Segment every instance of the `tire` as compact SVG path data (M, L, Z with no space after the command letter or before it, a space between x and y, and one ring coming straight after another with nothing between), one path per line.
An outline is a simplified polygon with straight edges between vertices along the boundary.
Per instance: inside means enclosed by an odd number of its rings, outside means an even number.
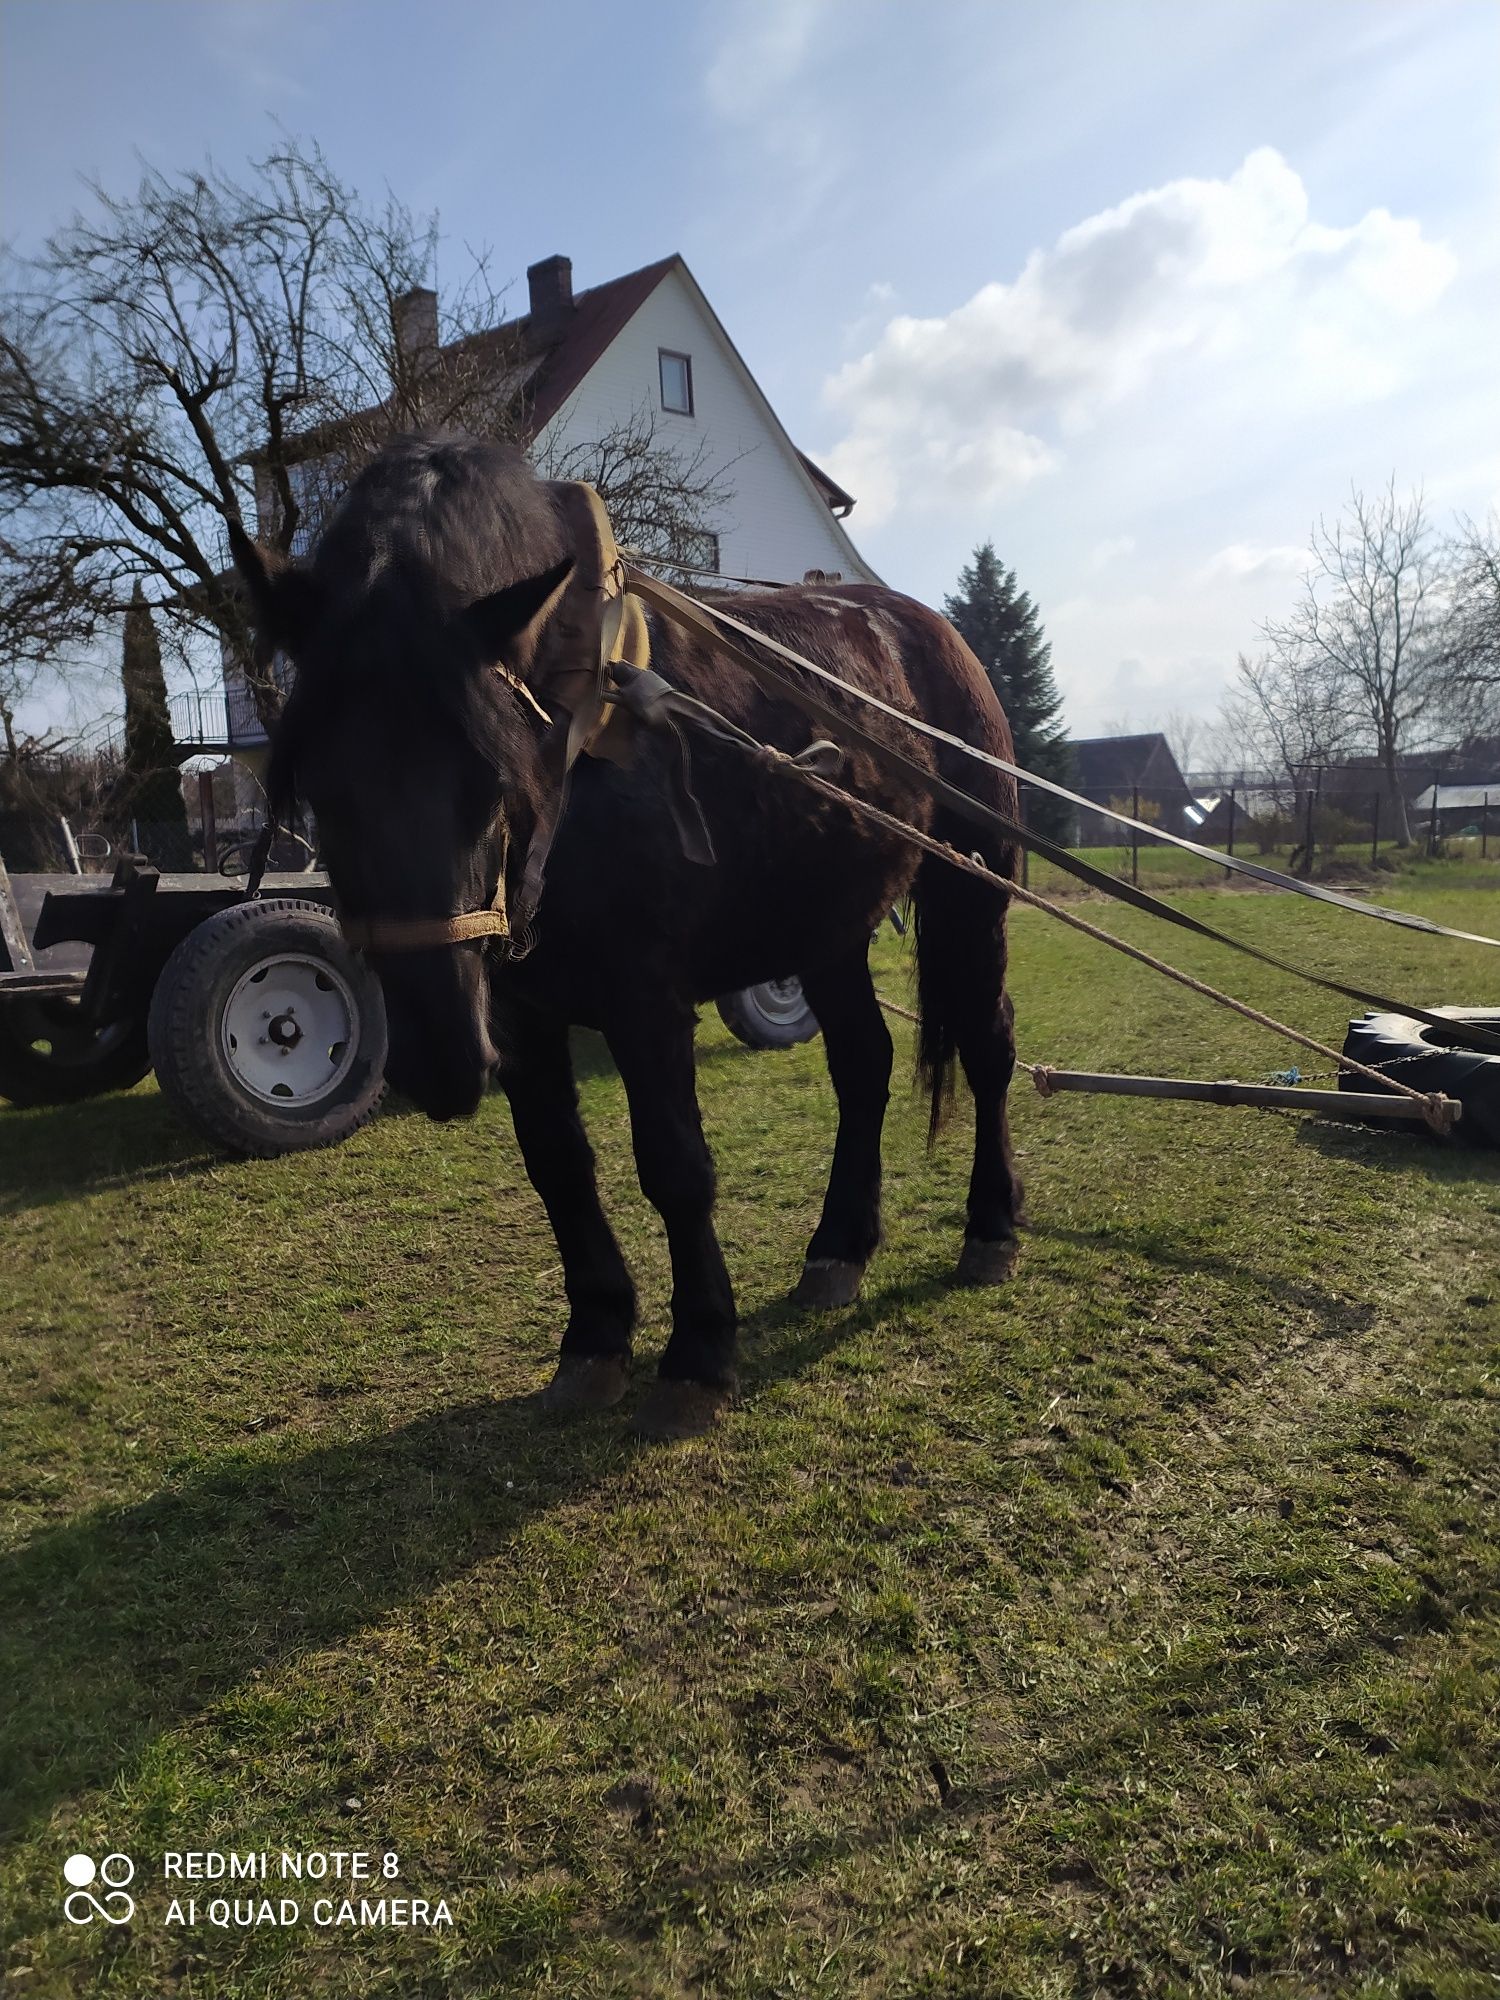
M297 899L271 899L234 905L196 926L175 950L158 979L149 1014L149 1048L162 1090L183 1120L227 1151L261 1158L337 1144L371 1119L385 1094L386 1021L378 980L345 944L335 920L321 905Z
M145 1021L131 1017L96 1028L79 1020L79 1000L69 994L0 1000L0 1095L19 1108L78 1102L111 1091L129 1089L149 1072L151 1065Z
M720 1016L732 1033L744 1044L755 1049L787 1048L816 1038L820 1027L804 996L800 982L794 977L751 986L720 998L716 1004Z
M1391 1065L1390 1076L1423 1091L1439 1091L1458 1100L1464 1110L1454 1134L1461 1141L1500 1147L1500 1055L1449 1044L1442 1030L1396 1013L1373 1013L1351 1021L1342 1052L1372 1067ZM1458 1023L1470 1023L1500 1033L1500 1009L1445 1007L1432 1010ZM1360 1092L1369 1087L1365 1079L1341 1071L1339 1087Z

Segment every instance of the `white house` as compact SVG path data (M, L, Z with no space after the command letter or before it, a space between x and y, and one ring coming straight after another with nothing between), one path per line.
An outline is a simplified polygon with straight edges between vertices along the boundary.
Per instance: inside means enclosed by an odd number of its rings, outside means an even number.
M855 547L844 524L855 500L796 448L681 257L674 256L575 294L570 259L554 255L528 268L528 316L474 340L495 340L497 365L523 414L532 456L543 468L571 462L612 430L642 416L649 419L655 441L694 459L724 495L688 558L730 579L799 582L812 570L856 580L879 581ZM323 475L333 460L312 455L291 471L306 515L293 550L306 548L332 495ZM242 745L264 740L239 667L226 658L225 675L230 741ZM402 339L436 345L437 295L422 289L407 295L398 308ZM267 481L261 497L263 531L271 498Z
M719 474L728 497L715 524L717 568L724 576L797 583L811 568L877 582L842 525L855 500L797 450L680 255L575 295L569 259L557 255L529 268L528 344L540 350L530 382L533 454L541 464L558 462L642 409L651 413L658 437L690 454L702 445L704 470Z

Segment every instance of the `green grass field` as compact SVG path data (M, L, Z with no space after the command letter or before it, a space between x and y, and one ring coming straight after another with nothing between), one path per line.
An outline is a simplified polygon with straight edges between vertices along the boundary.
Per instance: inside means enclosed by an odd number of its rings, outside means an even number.
M1407 884L1434 883L1448 888L1493 886L1500 881L1500 819L1497 815L1497 830L1483 855L1480 839L1455 837L1445 842L1442 858L1429 858L1420 845L1403 849L1384 843L1379 850L1379 867L1373 865L1368 841L1317 848L1313 880L1334 882L1362 881L1404 900ZM1141 886L1150 890L1197 887L1243 887L1247 879L1216 863L1168 845L1141 844L1136 857L1136 872ZM1129 844L1074 849L1085 861L1124 881L1132 878L1132 856ZM1029 885L1043 893L1078 892L1078 879L1048 861L1030 858L1028 875ZM1284 846L1262 853L1254 843L1240 843L1235 857L1284 873L1293 867L1293 852ZM1401 877L1399 892L1390 878Z
M1018 1280L997 1294L953 1292L967 1151L959 1125L928 1155L922 1107L898 1090L888 1130L887 1241L858 1308L798 1319L783 1304L819 1203L833 1131L819 1048L752 1055L705 1020L700 1085L721 1173L720 1225L744 1309L744 1400L717 1436L682 1448L637 1445L620 1414L554 1428L526 1400L549 1372L563 1307L551 1245L498 1100L458 1130L392 1113L334 1153L258 1164L212 1159L170 1121L154 1088L65 1110L0 1115L0 1315L6 1994L297 2000L339 1996L898 1996L1388 1995L1463 2000L1500 1991L1500 1156L1278 1114L1016 1093L1015 1128L1033 1223ZM1063 1065L1262 1078L1306 1057L1027 910L1014 921L1014 984L1023 1054ZM166 1850L393 1852L401 1895L449 1902L452 1928L213 1927L206 1897L285 1896L288 1885L198 1885L198 1925L167 1925ZM1500 958L1269 896L1191 892L1182 903L1306 963L1437 1002L1500 1000ZM661 1345L668 1279L657 1223L635 1189L618 1082L586 1041L584 1097L614 1217L642 1282L641 1368ZM1343 1032L1338 1001L1111 906L1089 914L1328 1039ZM134 1858L136 1916L122 1927L64 1922L62 1862L73 1851ZM1500 935L1500 896L1460 863L1400 882L1400 901ZM908 999L902 948L879 943L881 989Z

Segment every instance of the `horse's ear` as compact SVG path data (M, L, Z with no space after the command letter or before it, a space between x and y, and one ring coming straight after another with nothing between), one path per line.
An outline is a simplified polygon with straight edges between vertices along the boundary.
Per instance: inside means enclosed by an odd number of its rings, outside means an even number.
M230 547L236 567L250 597L253 619L258 635L272 646L294 654L316 619L320 597L312 573L251 539L237 519L230 518L227 524Z
M570 555L551 569L536 576L519 581L471 604L462 615L483 659L493 662L507 653L523 632L543 619L550 612L574 570L574 560Z

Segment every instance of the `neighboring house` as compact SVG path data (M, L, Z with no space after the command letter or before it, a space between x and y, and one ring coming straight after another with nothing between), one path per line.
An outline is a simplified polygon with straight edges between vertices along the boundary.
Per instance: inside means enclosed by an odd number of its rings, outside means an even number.
M1158 733L1075 740L1072 745L1077 775L1072 788L1101 806L1136 816L1169 833L1198 837L1189 815L1199 809L1164 735ZM1082 846L1122 845L1130 839L1128 831L1103 815L1080 808L1077 841Z
M1222 789L1216 785L1197 788L1194 805L1185 810L1183 833L1204 845L1226 846L1230 841L1245 845L1260 841L1263 829L1268 830L1284 820L1288 807L1285 800L1263 784L1241 783Z
M655 439L712 476L724 499L677 558L732 579L796 582L815 569L852 580L879 580L857 551L844 524L855 500L795 447L680 255L575 294L569 258L552 256L528 269L529 311L525 318L435 352L470 370L493 343L495 376L540 470L575 475L590 446L632 420L645 421ZM304 553L338 495L337 453L313 451L290 471L303 519L294 538L293 553ZM247 743L264 739L239 666L226 658L225 675L231 739ZM437 295L424 289L407 295L397 308L402 340L437 346ZM257 477L257 498L262 533L275 510L269 479Z
M1476 832L1486 835L1493 829L1500 831L1500 771L1492 779L1474 784L1442 784L1430 786L1409 803L1414 839L1434 827L1439 834Z

